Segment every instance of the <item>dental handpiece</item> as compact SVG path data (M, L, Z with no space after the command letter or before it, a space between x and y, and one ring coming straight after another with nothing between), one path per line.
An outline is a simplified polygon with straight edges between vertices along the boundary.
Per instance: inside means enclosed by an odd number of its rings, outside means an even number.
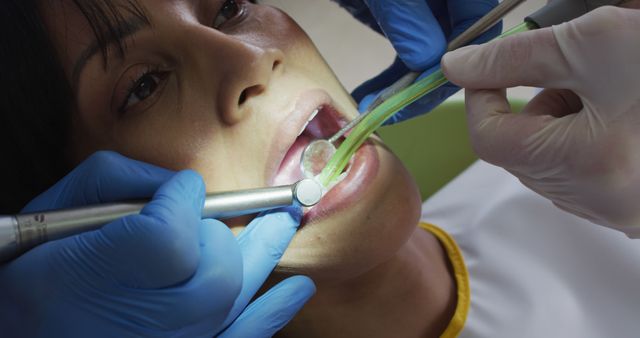
M0 263L14 259L37 245L50 241L74 235L83 232L97 229L104 225L122 217L139 213L149 200L136 200L138 201L122 202L94 205L83 207L14 215L0 216ZM312 179L304 179L291 185L217 193L207 194L202 213L202 218L226 219L260 212L281 207L296 205L306 207L311 207L319 202L324 193L321 185Z

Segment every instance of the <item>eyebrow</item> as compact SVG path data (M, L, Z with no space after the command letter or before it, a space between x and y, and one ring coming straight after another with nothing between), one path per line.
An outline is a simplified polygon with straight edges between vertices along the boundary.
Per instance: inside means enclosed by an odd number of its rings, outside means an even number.
M114 34L109 34L104 44L106 46L116 43L136 33L142 29L151 26L150 22L141 17L133 16L121 22L115 27ZM102 45L95 39L84 49L74 64L72 75L72 82L76 88L81 73L89 60L99 52L102 48Z

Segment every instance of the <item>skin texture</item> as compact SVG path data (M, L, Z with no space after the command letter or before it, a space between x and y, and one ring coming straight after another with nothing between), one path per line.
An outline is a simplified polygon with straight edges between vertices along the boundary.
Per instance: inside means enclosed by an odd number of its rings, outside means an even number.
M151 24L125 40L127 47L123 57L110 47L106 66L99 52L88 59L85 67L78 73L75 64L94 36L85 19L70 2L47 2L43 9L59 58L76 94L71 153L77 162L98 150L113 150L132 158L175 170L190 168L199 172L205 180L208 192L267 186L273 183L275 153L291 144L296 135L296 108L320 97L330 96L334 108L349 120L357 115L355 104L324 61L308 37L293 20L277 9L240 2L246 12L214 29L211 24L216 21L224 1L141 0ZM274 274L272 281L293 273L308 274L318 285L317 296L281 335L286 336L307 336L388 337L392 331L395 336L415 337L436 335L446 327L455 305L455 286L441 247L433 236L416 228L420 212L420 199L415 184L399 160L377 140L372 140L364 156L373 160L366 184L358 184L357 198L348 198L321 213L320 217L308 217L281 261L279 272ZM132 86L147 70L161 73L155 93L121 110ZM239 231L248 219L238 219L227 224ZM336 193L332 198L343 198Z

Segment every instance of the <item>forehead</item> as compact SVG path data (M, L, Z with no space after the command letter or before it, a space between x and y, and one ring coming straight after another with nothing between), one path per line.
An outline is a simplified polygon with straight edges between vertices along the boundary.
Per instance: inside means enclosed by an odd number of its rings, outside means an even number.
M67 77L74 82L79 71L78 66L83 64L94 54L101 52L103 57L103 64L107 66L107 58L109 54L117 53L123 55L125 47L124 38L144 26L150 24L147 11L142 1L136 0L117 0L109 1L87 0L55 0L45 2L42 7L44 22L48 29ZM159 7L164 1L156 1L154 7Z

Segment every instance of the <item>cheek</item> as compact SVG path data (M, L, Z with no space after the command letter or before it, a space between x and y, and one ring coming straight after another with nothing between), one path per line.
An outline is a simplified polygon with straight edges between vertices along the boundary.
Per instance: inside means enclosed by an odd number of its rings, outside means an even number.
M206 140L207 130L203 128L203 124L191 117L197 117L197 114L187 114L191 107L185 106L180 109L172 109L151 111L122 118L112 129L113 146L115 150L127 156L159 166L173 170L192 169L190 165L206 147Z
M197 160L192 163L194 169L202 174L209 192L218 191L223 191L261 187L265 186L264 169L266 165L266 153L258 151L256 145L260 144L260 140L266 138L261 134L262 129L254 128L248 132L240 130L226 130L211 139L210 143L199 155Z
M287 14L276 8L268 6L258 6L252 5L250 11L250 16L245 23L224 31L225 34L231 35L240 40L252 45L264 48L276 48L281 50L285 53L298 46L302 42L312 44L310 39L300 26L290 17Z
M196 81L185 91L188 95L181 100L181 104L171 108L160 109L126 117L110 130L112 143L108 147L129 157L174 170L192 169L197 171L203 176L209 192L259 187L264 185L265 154L256 151L256 145L263 143L267 137L265 133L272 129L269 118L259 124L264 128L256 128L255 113L249 114L247 119L241 123L231 126L222 123L213 107L210 94Z

